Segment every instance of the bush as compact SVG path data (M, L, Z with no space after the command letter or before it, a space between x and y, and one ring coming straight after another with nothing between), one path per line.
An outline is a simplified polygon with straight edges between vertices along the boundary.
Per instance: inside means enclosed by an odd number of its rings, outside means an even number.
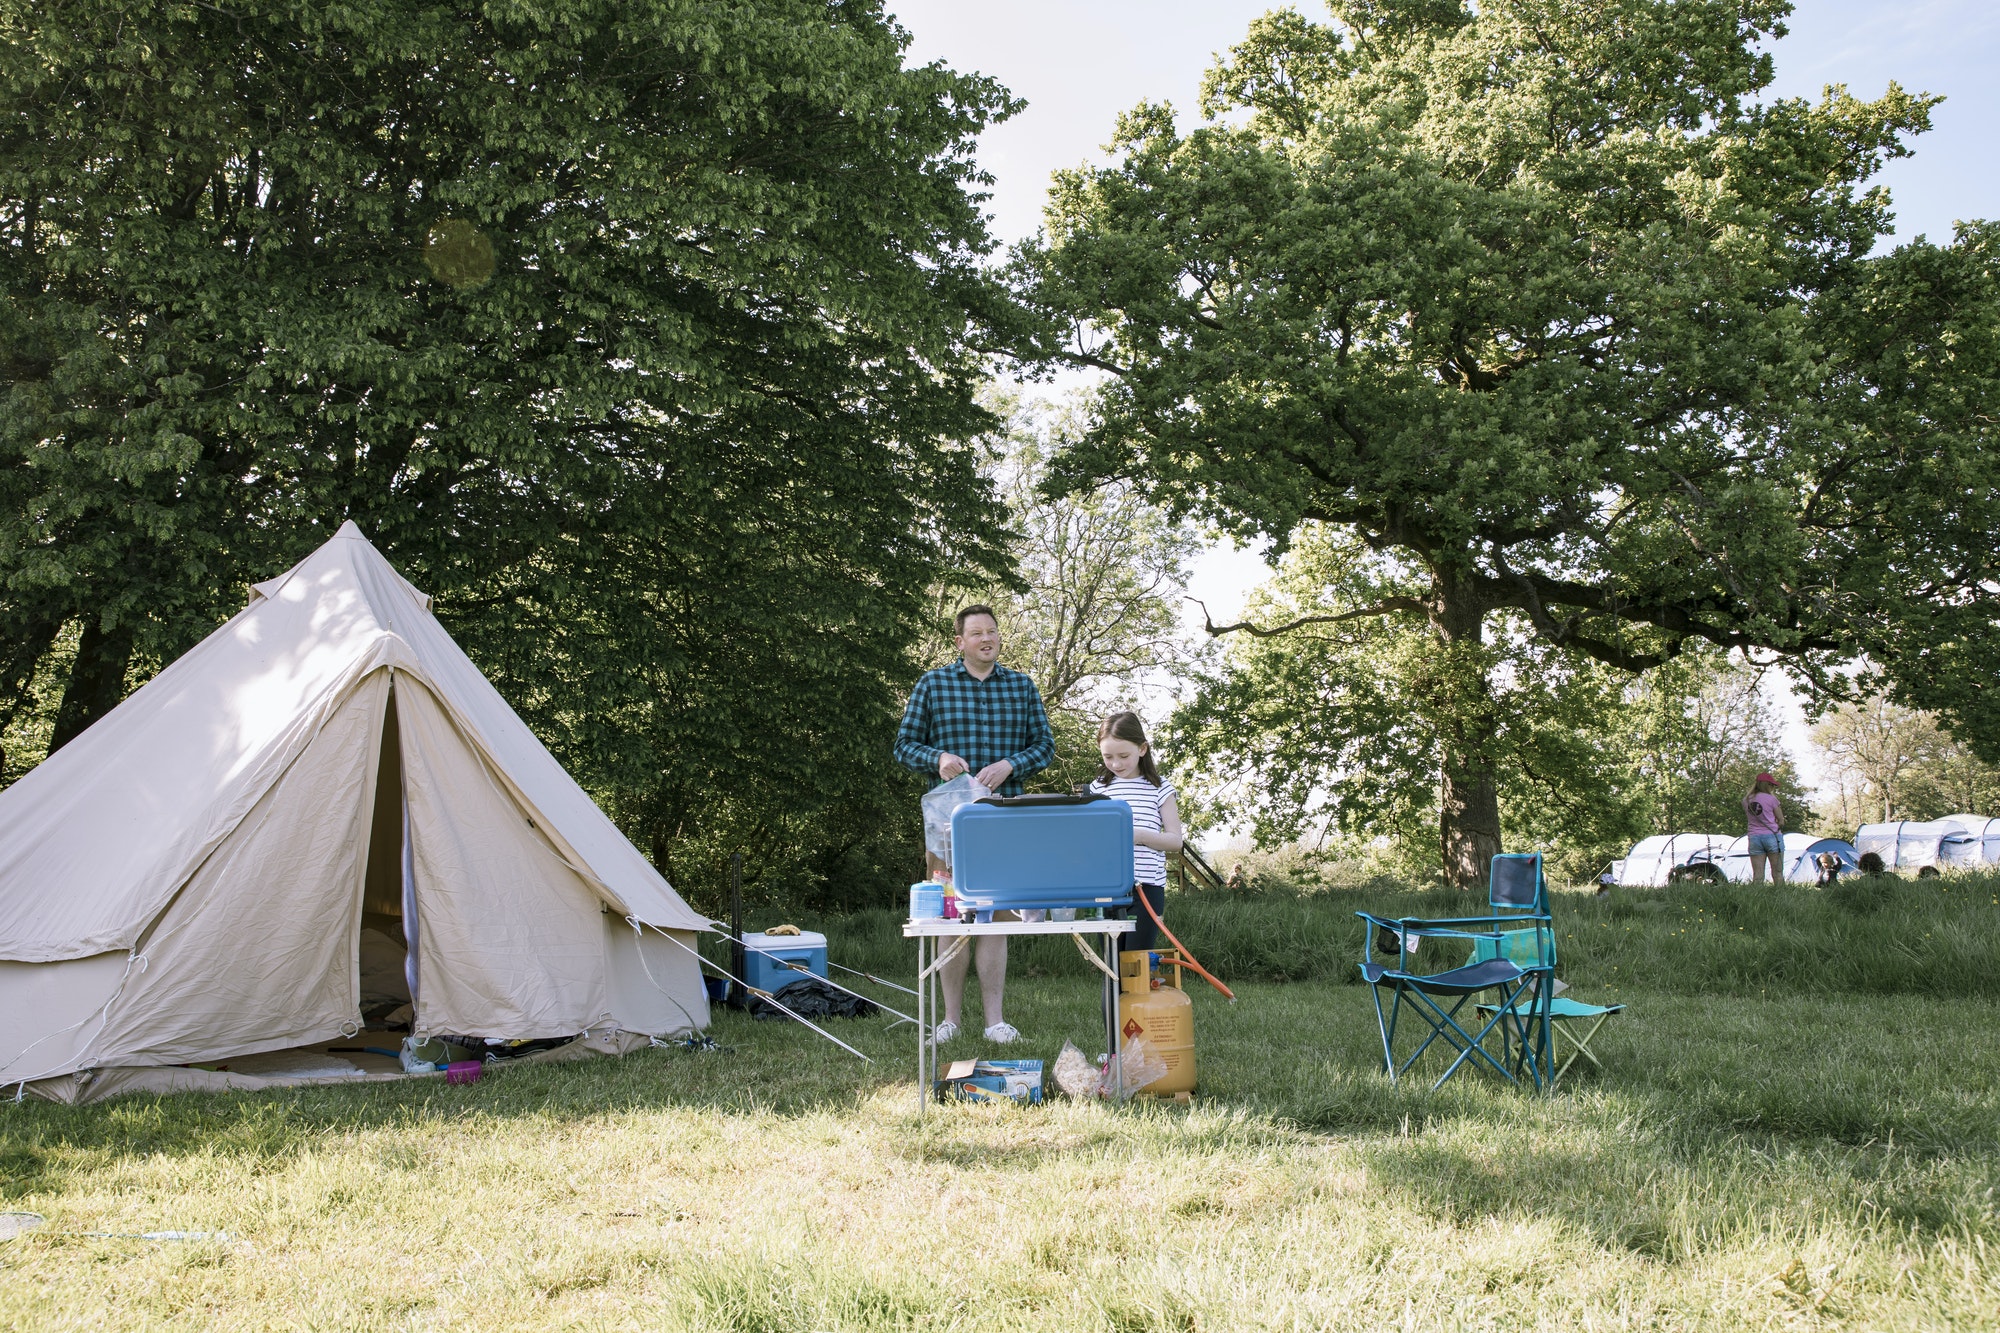
M1827 892L1808 886L1693 885L1651 890L1618 890L1605 902L1588 893L1557 892L1553 901L1561 976L1588 998L1628 987L1669 993L1730 996L1851 994L2000 997L2000 874L1917 881L1894 878L1849 882ZM1445 917L1483 911L1483 900L1450 891L1377 886L1251 894L1169 893L1167 924L1221 979L1357 984L1363 936L1358 909L1386 916ZM797 924L828 932L834 962L906 980L913 954L901 934L901 906L838 916L814 916ZM1089 968L1066 937L1015 939L1010 950L1010 974L1084 977Z

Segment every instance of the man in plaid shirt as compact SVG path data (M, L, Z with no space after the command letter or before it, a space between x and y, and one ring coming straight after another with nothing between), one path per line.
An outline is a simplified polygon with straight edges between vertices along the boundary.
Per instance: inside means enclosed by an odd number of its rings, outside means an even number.
M958 662L926 672L913 689L893 749L898 762L946 781L970 771L981 785L1002 795L1020 795L1023 778L1046 767L1054 758L1053 736L1039 691L1029 676L997 664L1001 638L992 608L974 604L957 613L954 624ZM976 953L989 1040L1002 1045L1018 1038L1019 1032L1002 1017L1007 952L1005 936L986 936L977 940ZM935 1030L938 1042L950 1040L959 1030L968 959L963 949L946 962L942 974L947 1017ZM946 868L927 854L928 873L938 878Z

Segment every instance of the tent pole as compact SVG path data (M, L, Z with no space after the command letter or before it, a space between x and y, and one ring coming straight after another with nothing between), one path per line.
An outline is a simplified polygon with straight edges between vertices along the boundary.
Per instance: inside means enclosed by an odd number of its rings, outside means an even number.
M732 853L730 872L731 914L731 979L733 988L741 985L734 980L745 974L747 963L743 941L741 882L742 854L738 851ZM748 1006L749 996L740 989L732 989L730 1000L737 1005Z
M770 958L793 970L814 978L837 990L873 1005L905 1022L916 1022L917 1018L892 1008L879 1000L864 995L826 977L819 977L803 967L768 951L750 946L738 934L732 940L735 949L746 953L755 953L763 957ZM855 973L876 981L865 973ZM842 970L852 972L856 970L843 968ZM829 962L829 967L837 966Z

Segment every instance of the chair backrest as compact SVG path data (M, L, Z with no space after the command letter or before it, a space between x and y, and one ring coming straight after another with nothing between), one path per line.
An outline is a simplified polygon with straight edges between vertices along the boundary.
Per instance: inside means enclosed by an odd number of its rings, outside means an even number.
M1545 946L1541 930L1531 928L1502 932L1494 936L1475 938L1468 963L1475 964L1496 959L1507 959L1525 968L1554 964L1552 937ZM1548 956L1544 957L1545 948Z
M1545 916L1549 912L1546 881L1543 873L1541 853L1533 853L1497 854L1492 858L1489 876L1489 903L1493 908L1526 912Z

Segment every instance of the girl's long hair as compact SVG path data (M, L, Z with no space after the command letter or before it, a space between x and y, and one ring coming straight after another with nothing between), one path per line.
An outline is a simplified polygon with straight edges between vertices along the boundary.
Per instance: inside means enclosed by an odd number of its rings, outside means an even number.
M1137 767L1139 774L1157 788L1162 784L1142 721L1136 713L1125 711L1112 714L1100 725L1098 741L1115 738L1142 747ZM1108 784L1118 779L1108 768L1101 764L1097 781Z

